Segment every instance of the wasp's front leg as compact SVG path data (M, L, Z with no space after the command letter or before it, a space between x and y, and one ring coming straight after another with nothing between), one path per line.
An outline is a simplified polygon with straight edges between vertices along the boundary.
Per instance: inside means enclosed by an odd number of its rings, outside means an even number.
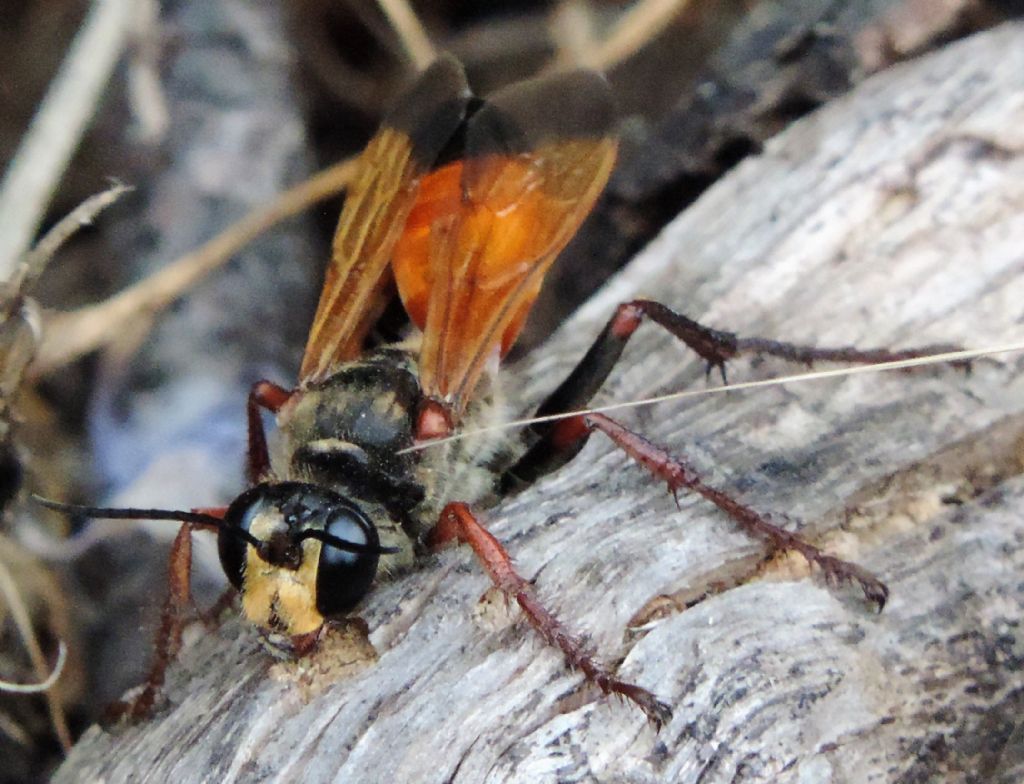
M632 700L654 724L660 727L671 719L671 709L646 689L617 679L595 659L581 640L570 633L558 619L540 602L530 583L516 572L509 555L501 543L483 527L466 504L457 502L446 505L429 538L429 544L436 549L454 540L470 545L495 585L508 598L517 602L534 628L547 643L560 649L571 666L580 670L606 694L615 693Z
M254 485L271 477L271 468L266 436L261 414L261 408L276 414L293 394L288 390L264 379L253 384L247 399L248 442L247 463L247 477L250 483Z
M183 631L188 616L193 607L190 586L192 549L191 536L194 530L205 528L201 524L183 523L171 547L168 574L168 593L163 606L154 646L153 662L140 692L133 699L115 702L106 710L106 719L111 722L125 717L134 720L146 718L151 714L164 684L167 668L180 651Z

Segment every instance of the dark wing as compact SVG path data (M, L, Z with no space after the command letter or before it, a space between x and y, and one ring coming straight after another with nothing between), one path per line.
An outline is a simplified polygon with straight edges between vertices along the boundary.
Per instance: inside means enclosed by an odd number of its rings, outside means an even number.
M584 220L607 181L614 162L617 144L614 134L615 114L608 84L594 72L576 71L519 83L493 94L466 123L464 157L425 176L403 235L395 247L393 270L404 305L424 333L420 359L420 380L426 395L444 402L457 416L464 408L488 361L504 355L514 342L541 287L544 274Z
M394 246L416 201L421 179L433 166L439 154L463 122L470 95L462 66L453 58L445 55L433 64L405 91L359 158L357 176L347 192L345 204L334 237L331 258L317 311L310 331L300 371L300 385L324 379L341 363L359 357L367 334L384 308L390 275L386 274Z

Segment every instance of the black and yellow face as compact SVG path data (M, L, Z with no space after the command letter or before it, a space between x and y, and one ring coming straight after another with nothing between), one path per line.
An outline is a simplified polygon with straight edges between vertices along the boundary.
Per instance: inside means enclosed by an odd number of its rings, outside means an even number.
M298 482L258 484L238 497L230 506L224 518L226 525L218 535L218 548L223 569L233 586L241 593L244 613L251 622L269 632L296 637L314 632L327 620L343 617L367 593L376 574L379 556L389 550L381 548L375 526L355 503L326 488ZM248 536L235 535L230 529L244 531Z

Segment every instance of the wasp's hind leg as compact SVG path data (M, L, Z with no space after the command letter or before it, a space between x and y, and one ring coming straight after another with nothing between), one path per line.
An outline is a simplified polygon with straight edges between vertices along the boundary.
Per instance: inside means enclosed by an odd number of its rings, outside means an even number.
M602 342L610 344L612 365L617 360L626 342L644 319L655 322L696 352L707 364L707 374L717 368L725 382L725 362L741 356L774 356L790 362L810 366L817 362L834 362L852 364L870 364L901 361L959 349L961 347L948 344L937 344L894 351L887 348L859 349L851 346L823 347L793 343L758 337L742 337L730 332L709 328L655 301L640 299L621 304L590 352L594 352ZM603 372L602 381L611 369L610 364ZM590 391L591 396L597 392L596 388Z
M165 682L166 670L180 650L184 626L193 606L190 587L191 559L192 555L191 536L193 531L208 528L202 524L183 523L172 545L168 573L168 593L161 613L160 622L155 641L153 658L148 675L138 694L129 700L115 702L107 708L105 719L110 722L123 718L134 720L146 718L151 714Z
M495 585L508 598L517 602L534 628L548 644L558 647L562 651L571 667L578 669L604 692L618 694L633 701L655 725L660 727L671 719L671 709L642 687L619 680L594 659L584 643L568 631L562 624L538 599L530 583L516 572L507 552L500 542L481 525L467 505L460 503L450 503L444 509L429 539L430 546L437 548L454 540L470 545Z
M888 598L888 588L868 571L855 564L825 553L799 536L775 524L765 515L741 503L725 493L705 483L684 457L675 456L606 416L597 413L572 417L556 422L545 435L520 461L532 465L552 462L559 453L577 454L594 430L602 432L621 449L653 475L665 481L674 496L681 490L696 492L727 514L749 534L766 540L774 550L797 551L809 562L819 567L830 583L851 582L859 585L865 596L881 610Z
M660 325L700 356L706 364L708 375L717 368L725 382L725 363L741 356L775 356L791 362L808 365L818 362L865 364L906 360L957 349L951 345L935 345L897 351L882 348L862 350L851 347L817 347L755 337L741 337L733 333L707 327L655 301L639 299L621 304L587 352L570 374L537 409L536 416L541 417L566 413L586 407L601 387L618 361L629 339L645 319ZM526 459L521 460L503 478L503 489L507 491L526 485L564 465L582 448L582 444L564 443L555 449L547 448L543 444ZM534 437L550 441L551 422L533 425Z

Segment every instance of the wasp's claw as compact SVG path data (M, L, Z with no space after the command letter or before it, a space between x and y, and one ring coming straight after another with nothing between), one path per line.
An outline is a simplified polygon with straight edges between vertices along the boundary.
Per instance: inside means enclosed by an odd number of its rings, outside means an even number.
M671 722L673 715L671 707L657 698L653 693L641 687L630 684L622 683L616 691L630 700L640 708L658 731Z

